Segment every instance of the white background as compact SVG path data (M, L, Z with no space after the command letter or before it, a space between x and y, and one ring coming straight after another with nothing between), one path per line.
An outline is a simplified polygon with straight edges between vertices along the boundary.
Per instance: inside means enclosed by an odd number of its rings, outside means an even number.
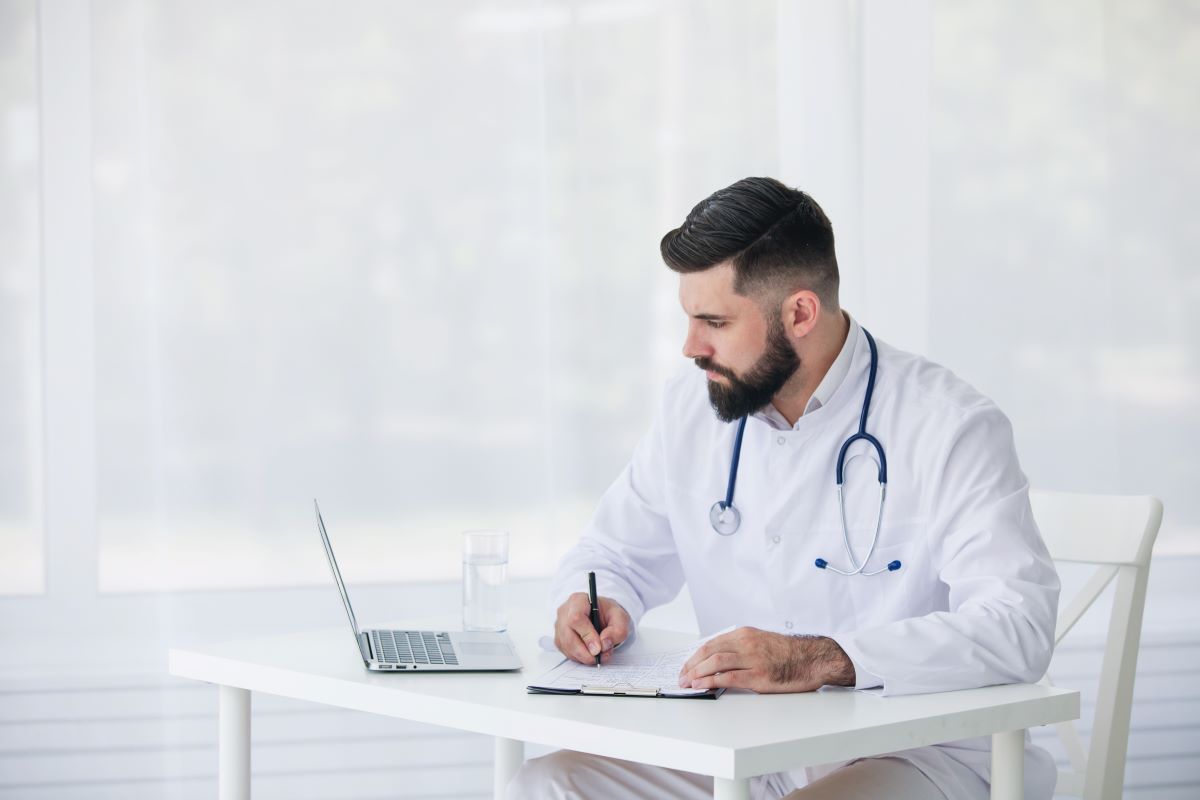
M0 0L0 776L0 797L211 795L211 699L161 676L168 644L341 621L310 513L318 496L362 619L393 617L416 605L457 602L458 531L487 525L511 528L514 595L536 603L549 573L641 436L663 378L685 368L675 277L658 260L657 240L707 194L746 175L772 175L814 194L835 223L846 308L881 338L944 363L994 398L1013 420L1023 465L1036 488L1159 495L1167 507L1152 577L1130 762L1130 796L1183 797L1200 783L1200 657L1193 572L1200 559L1198 322L1200 229L1190 207L1200 184L1200 5L1180 2L835 2L181 3ZM486 792L486 748L463 736L424 756L331 733L358 723L267 702L256 707L259 794L374 796L373 783L346 784L345 769L420 779L420 760L476 747L447 792ZM1091 681L1085 640L1065 676ZM436 733L383 727L369 740L406 735L437 744ZM318 779L299 780L294 763L313 763ZM659 617L688 625L685 607Z

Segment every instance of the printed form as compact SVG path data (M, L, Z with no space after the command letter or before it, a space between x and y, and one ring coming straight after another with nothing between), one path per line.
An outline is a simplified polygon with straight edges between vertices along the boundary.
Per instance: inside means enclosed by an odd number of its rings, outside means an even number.
M579 691L586 687L655 689L665 696L685 696L706 694L708 690L685 688L678 685L678 675L683 665L699 646L710 639L729 631L731 627L677 650L655 653L615 651L610 661L598 669L595 665L583 664L567 659L541 676L532 684L531 688L562 692Z

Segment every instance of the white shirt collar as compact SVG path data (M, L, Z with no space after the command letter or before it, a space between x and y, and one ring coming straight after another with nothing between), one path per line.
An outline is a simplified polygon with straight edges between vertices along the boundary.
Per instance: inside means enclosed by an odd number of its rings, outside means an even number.
M826 404L845 379L850 369L858 337L859 327L853 317L843 311L849 323L848 333L839 353L812 394L801 416L811 413ZM794 427L788 423L786 419L775 407L772 402L752 415L766 421L777 429L787 429L799 426L799 420Z

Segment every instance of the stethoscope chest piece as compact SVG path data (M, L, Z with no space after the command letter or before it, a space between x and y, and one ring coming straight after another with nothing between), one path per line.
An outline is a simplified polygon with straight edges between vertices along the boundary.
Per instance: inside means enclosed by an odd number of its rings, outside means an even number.
M899 560L893 560L881 569L867 571L866 568L878 545L887 484L887 460L882 444L865 430L878 367L878 351L875 341L869 332L862 329L870 350L870 366L857 432L844 441L839 451L836 463L835 477L844 547L851 569L843 570L833 566L824 558L815 559L816 568L846 576L858 575L869 576L898 571L903 566ZM861 562L856 559L850 543L843 490L845 465L862 454L857 454L847 459L847 453L852 444L861 440L867 442L876 453L880 494L873 536L865 557ZM715 532L722 536L732 536L740 527L740 512L732 505L743 437L748 417L742 416L735 437L726 494L725 498L714 503L710 510L710 522Z
M735 506L718 500L710 509L710 522L713 528L719 535L726 536L732 535L739 529L741 520L740 513Z

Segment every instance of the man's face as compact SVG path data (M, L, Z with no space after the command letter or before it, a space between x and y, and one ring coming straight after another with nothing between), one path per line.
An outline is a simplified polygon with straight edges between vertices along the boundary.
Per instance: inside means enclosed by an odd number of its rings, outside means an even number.
M799 360L784 331L782 320L775 314L768 323L754 301L733 292L733 269L727 263L703 271L680 275L680 303L689 319L683 354L707 372L709 398L717 415L722 421L730 422L765 407L799 367Z

